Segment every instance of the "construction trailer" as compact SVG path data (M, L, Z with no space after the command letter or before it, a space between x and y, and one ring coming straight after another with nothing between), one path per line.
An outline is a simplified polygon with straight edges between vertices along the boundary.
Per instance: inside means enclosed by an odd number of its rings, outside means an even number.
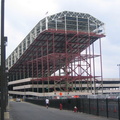
M102 67L101 39L101 38L105 37L105 32L104 23L89 14L76 12L64 11L53 15L47 16L38 23L30 32L25 38L16 48L6 60L6 65L9 70L9 94L13 96L19 95L24 96L24 95L29 96L53 95L57 95L58 93L62 93L73 94L71 93L77 94L81 94L81 93L85 94L89 93L94 94L98 93L99 89L102 93L103 82Z

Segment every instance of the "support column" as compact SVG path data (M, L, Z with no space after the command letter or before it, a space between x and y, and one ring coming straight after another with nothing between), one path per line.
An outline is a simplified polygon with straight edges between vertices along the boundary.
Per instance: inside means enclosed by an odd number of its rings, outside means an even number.
M45 73L44 72L44 65L43 61L44 63L43 57L41 59L41 63L42 67L41 70L42 74L41 78L42 76L42 93L44 94L45 93L44 82L43 78ZM43 55L43 46L41 46L41 55L42 57Z
M102 87L101 86L102 90L102 95L103 93L103 78L102 65L102 56L101 43L101 38L99 39L100 51L100 63L101 67L100 65L101 69L101 85Z
M92 45L93 57L93 77L94 75L93 80L93 87L94 93L92 94L96 94L96 86L95 73L95 64L94 51L94 42Z
M46 42L47 42L47 76L48 86L47 90L48 88L48 93L50 88L48 87L50 87L49 82L50 71L49 66L49 46L48 45L49 45L48 41L48 37Z

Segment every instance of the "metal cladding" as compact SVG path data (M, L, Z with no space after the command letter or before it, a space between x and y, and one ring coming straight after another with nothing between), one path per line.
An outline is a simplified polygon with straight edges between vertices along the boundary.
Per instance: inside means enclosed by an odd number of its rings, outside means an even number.
M88 14L68 11L64 11L53 15L47 16L38 23L25 38L6 60L6 64L9 70L10 76L9 80L11 81L23 79L27 78L31 78L32 84L34 84L39 81L39 84L44 85L40 88L39 86L35 88L40 92L45 92L47 87L47 92L60 91L70 91L87 89L92 90L92 84L94 84L94 88L98 77L102 78L101 53L101 44L99 41L99 54L95 54L94 42L99 40L100 42L102 37L105 37L104 23L95 18ZM100 71L100 75L95 76L95 60L96 56L100 58L100 63L99 67L101 72ZM86 87L82 87L82 81L86 81L87 85ZM102 86L102 84L99 85Z

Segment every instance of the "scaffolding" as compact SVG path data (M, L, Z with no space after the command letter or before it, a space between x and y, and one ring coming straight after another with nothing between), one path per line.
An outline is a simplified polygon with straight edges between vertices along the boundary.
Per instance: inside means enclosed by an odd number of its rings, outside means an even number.
M26 78L31 78L32 89L30 90L33 92L37 92L41 93L50 92L65 91L69 93L75 91L83 92L87 89L87 92L96 93L98 89L102 88L102 63L101 42L101 38L105 36L104 23L95 18L88 14L73 12L68 11L64 11L50 16L46 16L44 19L39 22L23 41L7 59L7 65L9 69L10 77L10 81L23 79ZM95 49L95 43L98 42L97 55ZM99 74L96 74L96 68L99 68ZM96 66L96 58L99 62Z

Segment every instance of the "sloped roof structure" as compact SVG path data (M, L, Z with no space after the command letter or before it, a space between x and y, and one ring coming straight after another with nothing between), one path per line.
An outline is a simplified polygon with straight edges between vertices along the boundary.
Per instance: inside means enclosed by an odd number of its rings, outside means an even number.
M39 45L44 44L44 40L50 35L49 30L60 30L69 31L80 32L84 35L85 32L94 33L98 33L98 36L100 35L99 33L104 33L104 23L92 16L88 14L84 13L74 12L68 11L64 11L53 15L48 16L38 22L38 23L30 32L18 46L11 54L7 59L6 62L6 66L7 64L8 69L14 69L14 67L17 67L24 62L34 58L35 57L31 58L31 56L38 47ZM62 33L58 33L59 39L57 36L55 39L61 40L61 44L59 43L58 45L56 42L57 46L61 46L62 44L62 39L64 39L64 36L63 38ZM97 36L95 36L93 40L92 38L91 41L89 42L93 43L97 38ZM84 46L81 46L81 51L85 49ZM70 37L74 36L70 33L69 37ZM46 51L46 48L44 48L44 51ZM44 32L47 30L49 32ZM40 57L40 55L37 56Z

